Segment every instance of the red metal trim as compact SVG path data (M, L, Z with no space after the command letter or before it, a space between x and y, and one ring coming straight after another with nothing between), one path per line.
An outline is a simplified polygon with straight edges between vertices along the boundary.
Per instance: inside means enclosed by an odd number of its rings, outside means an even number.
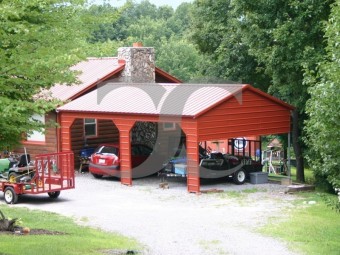
M177 118L177 120L179 116L182 118L192 118L196 116L192 115L179 115L167 114L159 115L158 113L156 114L135 113L119 112L110 112L94 111L76 110L68 110L60 109L59 112L67 113L94 114L106 115L107 114L111 115L132 116L139 116L136 120L139 120L140 116L143 116L154 118L155 117L159 118L161 115L162 117Z
M121 66L117 68L113 71L107 75L101 78L95 82L88 86L86 88L79 92L67 99L68 100L73 100L77 98L86 92L93 88L100 82L102 82L114 75L124 70L125 66L125 60L123 64L122 60L121 62L118 62Z
M161 69L157 67L155 67L155 72L159 75L169 80L174 83L182 83L182 81L173 76Z

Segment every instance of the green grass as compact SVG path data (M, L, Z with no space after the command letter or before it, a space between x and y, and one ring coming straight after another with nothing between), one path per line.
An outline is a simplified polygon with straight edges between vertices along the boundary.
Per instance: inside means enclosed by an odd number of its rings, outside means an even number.
M219 193L217 193L220 198L246 198L248 194L259 192L265 192L268 190L264 189L252 188L250 189L246 189L239 191L226 191Z
M308 184L314 184L315 180L313 173L313 171L308 168L305 168L304 175L305 173L305 182ZM268 176L269 180L280 181L282 177L283 178L287 178L287 176L285 175L275 174L269 173ZM296 167L291 167L291 178L293 182L297 182L296 179Z
M4 250L6 255L38 255L42 254L57 255L61 254L70 255L87 255L102 254L108 250L122 251L131 250L140 250L141 246L136 240L112 233L110 233L87 227L77 225L72 219L52 213L34 210L30 210L23 208L16 208L1 204L0 209L7 218L20 218L22 222L22 226L28 227L31 229L46 229L46 230L63 232L65 234L59 235L0 235L0 255Z
M288 242L291 248L304 254L313 255L325 254L330 255L340 255L340 214L327 207L320 195L314 192L310 193L303 193L303 199L298 200L293 211L289 213L289 219L284 221L276 219L273 219L270 224L260 229L260 232L266 235L282 239ZM326 195L333 199L337 199L337 196ZM315 201L317 204L309 204L310 201Z

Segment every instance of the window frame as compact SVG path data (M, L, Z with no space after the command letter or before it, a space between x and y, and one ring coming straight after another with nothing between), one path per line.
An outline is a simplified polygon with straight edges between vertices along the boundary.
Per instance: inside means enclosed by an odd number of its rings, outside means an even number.
M84 123L84 127L83 131L84 137L97 137L98 132L97 127L98 127L97 122L98 124L97 119L93 118L84 118L83 123ZM94 134L87 134L86 129L87 126L91 126L89 125L94 125ZM94 122L90 123L86 123L87 120L94 120Z
M176 130L176 123L174 122L163 122L163 130L166 131L172 131Z
M46 142L46 129L44 128L42 132L38 131L33 131L32 135L26 134L26 137L24 143L35 144L45 144ZM45 124L46 122L45 115L41 115L35 114L30 118Z

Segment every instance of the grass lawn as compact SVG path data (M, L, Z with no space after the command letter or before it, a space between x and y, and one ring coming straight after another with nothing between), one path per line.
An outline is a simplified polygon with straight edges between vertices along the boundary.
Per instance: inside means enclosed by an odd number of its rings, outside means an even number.
M38 255L42 254L55 255L76 255L80 254L85 255L104 254L104 251L113 250L117 253L112 252L109 254L121 254L117 251L140 250L143 248L136 240L112 233L105 232L88 227L80 226L74 223L73 219L62 216L52 213L34 210L30 210L23 208L17 208L4 205L0 205L0 209L7 218L20 218L22 222L22 226L28 227L31 229L46 229L46 230L62 232L64 234L54 235L24 235L0 234L0 254L13 255Z
M307 184L314 184L315 179L314 178L313 171L308 168L305 168L304 172L305 176L305 180ZM271 174L268 174L269 179L272 180L280 181L281 178L287 178L287 176L285 175L275 174L269 173ZM296 182L296 167L291 167L291 178L293 182Z
M325 254L330 255L340 255L340 214L327 207L322 198L315 192L311 192L309 193L302 193L301 198L297 203L295 208L291 212L287 212L289 216L288 220L283 221L277 218L273 218L270 224L260 229L260 232L266 235L282 239L288 242L291 248L304 254L313 255ZM326 195L333 199L337 199L336 195Z

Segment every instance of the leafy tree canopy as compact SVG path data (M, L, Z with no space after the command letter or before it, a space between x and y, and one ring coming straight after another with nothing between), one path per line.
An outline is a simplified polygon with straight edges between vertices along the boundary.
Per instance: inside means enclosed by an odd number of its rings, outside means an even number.
M206 0L198 0L193 3L191 10L192 18L190 37L204 55L206 64L201 66L201 73L205 76L219 78L226 80L245 83L249 83L265 91L267 90L270 83L269 77L264 72L264 67L258 63L254 56L249 55L249 46L244 41L244 32L241 25L241 20L231 4L232 1L216 0L218 1Z
M75 83L75 74L68 68L85 57L79 43L88 36L88 29L93 29L92 25L93 21L84 15L85 2L78 0L61 1L55 0L33 0L29 1L13 0L1 0L0 5L1 12L0 21L0 106L0 145L3 149L20 141L23 133L28 133L43 127L40 123L31 118L35 114L42 114L55 108L58 102L34 96L43 88L48 89L55 83Z
M90 40L93 44L91 52L98 56L104 56L101 52L99 55L95 48L104 50L103 52L109 52L104 49L112 49L116 46L126 46L138 41L142 42L145 47L154 47L156 51L156 62L157 66L174 75L178 78L184 81L188 81L197 75L198 66L202 59L193 44L186 41L186 33L190 26L190 9L192 5L188 3L183 3L174 11L172 7L168 6L157 7L148 1L142 1L140 4L133 1L127 1L125 5L120 8L111 7L110 5L96 6L91 7L90 10L93 14L100 16L109 13L116 13L116 18L104 24L101 24L100 29L94 31Z
M184 40L179 40L173 37L168 40L162 40L159 48L156 55L156 64L163 69L178 78L184 81L189 81L198 76L199 65L202 63L202 58L193 44L191 44Z
M303 83L305 70L314 69L325 53L325 44L323 38L324 33L322 23L327 20L330 12L330 5L334 0L308 0L304 1L294 0L261 0L257 1L247 0L219 1L205 0L195 0L193 11L194 18L193 37L199 47L210 59L216 74L225 77L247 81L281 99L298 107L293 116L293 142L297 163L297 177L298 181L304 181L303 168L303 150L304 145L300 137L305 117L305 104L309 97L307 89L310 84Z
M310 73L305 80L308 83L317 83L309 89L311 97L307 104L307 111L309 118L306 128L308 136L307 142L309 146L309 159L310 165L315 172L317 177L323 177L327 178L328 182L332 184L334 188L340 188L340 145L339 141L340 133L340 42L340 2L333 5L331 16L326 24L327 54L318 67L316 74Z

